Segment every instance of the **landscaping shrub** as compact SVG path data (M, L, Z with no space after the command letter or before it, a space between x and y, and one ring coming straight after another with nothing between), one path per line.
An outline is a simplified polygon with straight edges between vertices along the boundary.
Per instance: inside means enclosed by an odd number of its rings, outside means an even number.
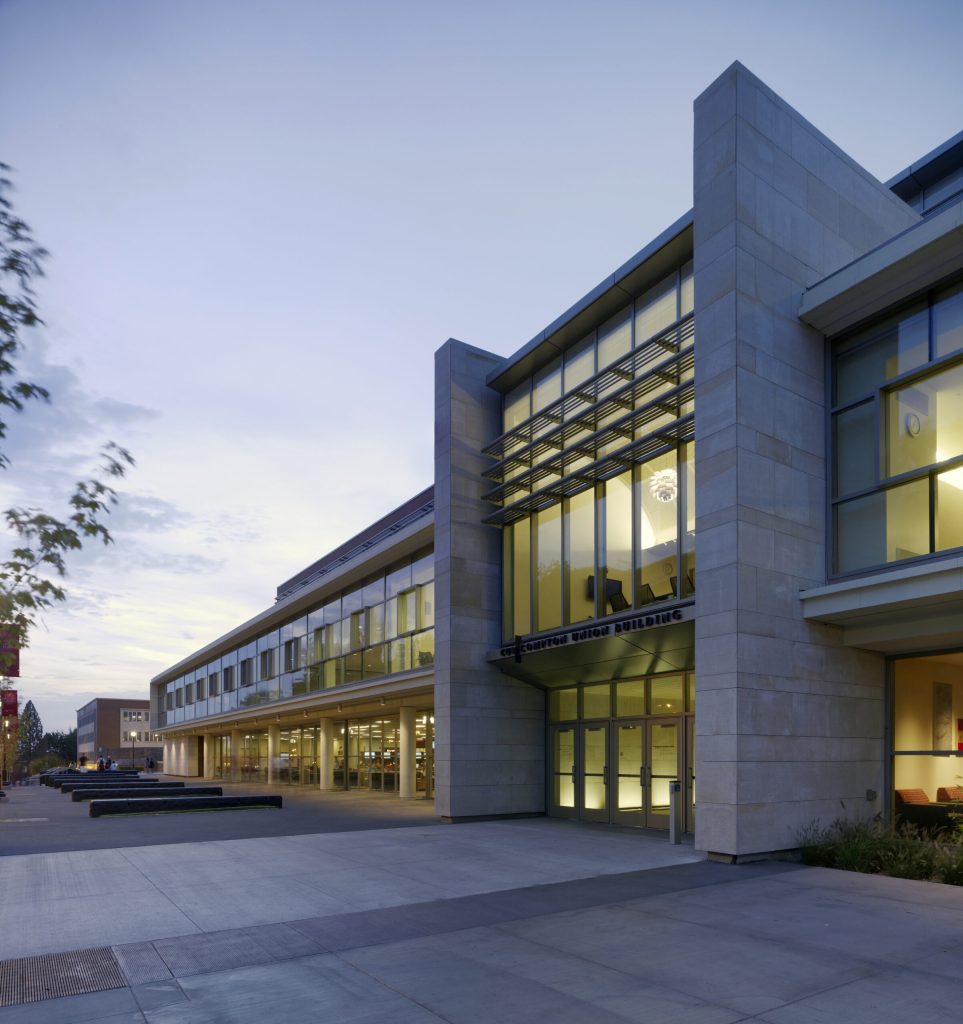
M894 828L878 819L855 822L839 819L827 826L814 823L799 833L802 860L804 864L918 880L938 880L957 885L963 884L963 833L959 826L935 838L912 825L903 823Z

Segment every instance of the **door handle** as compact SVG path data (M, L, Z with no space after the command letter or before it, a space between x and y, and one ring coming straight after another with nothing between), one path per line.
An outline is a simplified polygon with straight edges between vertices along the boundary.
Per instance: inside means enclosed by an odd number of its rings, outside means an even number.
M571 780L574 785L576 781L576 769L574 763L571 767Z
M607 784L608 780L608 766L603 764L602 772L603 784Z

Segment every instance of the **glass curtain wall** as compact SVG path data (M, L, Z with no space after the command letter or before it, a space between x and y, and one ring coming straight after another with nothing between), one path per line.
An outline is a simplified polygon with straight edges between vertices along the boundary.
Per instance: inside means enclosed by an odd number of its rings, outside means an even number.
M833 344L832 415L834 574L843 575L865 569L963 547L963 282L939 289Z
M694 444L663 439L659 432L693 410L691 398L679 396L692 377L692 364L678 358L680 345L671 332L692 312L692 271L689 263L658 283L504 398L503 430L509 434L501 451L500 487L490 497L508 507L520 497L572 479L569 493L503 525L503 632L505 639L573 624L661 601L686 597L694 591ZM633 454L610 468L597 467L629 444ZM580 470L587 476L587 485L578 483Z
M432 553L423 553L396 564L362 584L341 594L166 685L159 725L164 726L295 697L348 683L431 666L434 661L434 590Z
M505 528L505 596L509 603L504 616L505 638L537 632L691 595L695 588L694 443L689 443L618 475Z

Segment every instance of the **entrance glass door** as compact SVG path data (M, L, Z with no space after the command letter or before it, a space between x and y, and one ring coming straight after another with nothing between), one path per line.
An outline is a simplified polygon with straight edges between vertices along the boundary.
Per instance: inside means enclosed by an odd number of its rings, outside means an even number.
M580 817L584 820L608 822L609 818L609 810L608 723L602 723L595 725L584 725L580 727L581 737L581 752L582 777Z
M551 757L551 795L552 813L562 817L577 817L576 802L576 730L573 726L554 728L551 735L552 752Z
M614 823L639 827L645 824L645 769L646 729L644 720L615 722L613 733L614 744L613 761L616 771L616 788L614 796L613 819Z
M670 782L682 779L681 764L680 719L650 719L647 724L647 748L648 781L645 820L646 827L669 829L669 804Z

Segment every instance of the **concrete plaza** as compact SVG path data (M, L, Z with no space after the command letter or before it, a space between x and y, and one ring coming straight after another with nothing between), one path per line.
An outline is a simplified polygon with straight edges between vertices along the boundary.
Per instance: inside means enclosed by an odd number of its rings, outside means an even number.
M688 846L671 847L660 837L541 818L444 826L424 820L378 828L379 807L390 817L395 807L355 798L367 828L307 834L271 834L286 811L226 812L216 816L221 831L248 830L259 815L268 834L252 837L6 856L0 860L0 1002L0 1022L259 1022L289 1019L396 1024L553 1021L568 1024L644 1021L656 1024L758 1022L941 1022L956 1018L963 953L963 891L950 887L770 863L734 866L706 862ZM98 968L96 992L18 1003L6 978L69 969L78 950L87 950ZM36 789L4 806L0 828L11 836L33 808L54 807ZM172 833L187 835L204 816L164 816ZM101 821L85 819L94 837Z

